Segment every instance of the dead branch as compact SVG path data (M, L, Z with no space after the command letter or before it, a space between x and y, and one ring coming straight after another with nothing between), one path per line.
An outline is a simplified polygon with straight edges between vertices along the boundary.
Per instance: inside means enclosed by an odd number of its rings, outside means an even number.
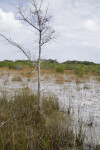
M31 59L29 55L30 55L30 51L26 52L23 47L12 40L6 37L5 35L1 34L0 35L2 37L12 45L16 47L21 50L21 52L25 53L24 54L28 59L29 60L34 64L32 65L34 65L38 68L37 64L33 61ZM29 54L28 55L28 53L29 53Z

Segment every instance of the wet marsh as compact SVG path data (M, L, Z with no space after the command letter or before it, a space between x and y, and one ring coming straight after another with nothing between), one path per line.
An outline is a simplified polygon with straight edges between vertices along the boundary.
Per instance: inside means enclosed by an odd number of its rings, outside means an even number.
M74 129L78 130L78 126L82 123L82 125L85 131L85 142L89 144L95 145L99 145L100 143L100 85L99 76L89 75L85 75L82 77L78 77L70 71L66 71L63 73L58 73L54 70L43 70L42 68L41 73L41 89L42 97L51 96L57 97L60 104L60 110L72 115L74 121L73 125ZM19 91L31 91L36 94L37 92L37 70L28 68L21 70L17 70L5 68L0 69L0 96L5 95L6 95L11 98L12 97L13 98L15 93Z

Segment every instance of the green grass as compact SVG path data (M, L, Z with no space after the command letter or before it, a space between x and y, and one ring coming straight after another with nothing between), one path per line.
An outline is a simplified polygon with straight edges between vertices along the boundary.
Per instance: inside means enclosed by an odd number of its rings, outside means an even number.
M69 149L74 149L76 145L77 149L81 149L79 148L83 149L84 139L82 127L76 132L75 131L72 124L71 123L71 116L67 113L63 111L60 110L60 108L59 103L57 98L51 96L42 98L41 109L41 113L39 121L38 120L37 101L37 96L32 94L31 95L29 91L25 92L20 91L22 92L16 94L12 101L12 98L8 100L6 95L2 95L4 96L0 98L0 126L1 124L0 131L0 150L59 150L62 148L63 150L71 148Z

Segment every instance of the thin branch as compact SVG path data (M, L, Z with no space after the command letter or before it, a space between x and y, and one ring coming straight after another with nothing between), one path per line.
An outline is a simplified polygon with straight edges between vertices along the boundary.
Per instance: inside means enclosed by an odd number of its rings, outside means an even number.
M45 34L42 39L41 46L42 46L47 43L51 40L56 38L55 34L55 30L53 30L49 31L47 34L46 32L46 36Z
M41 0L39 8L39 12L41 9L41 5L42 7L43 0Z
M34 28L39 31L39 29L33 24L27 19L29 18L26 18L24 14L21 12L20 8L18 8L19 12L19 14L20 14L22 18L20 18L18 19L26 22Z
M1 38L2 37L12 45L20 49L28 59L29 60L34 64L32 65L34 65L38 68L37 64L33 61L31 59L27 52L23 49L25 48L23 48L18 44L13 41L5 36L6 35L0 34Z

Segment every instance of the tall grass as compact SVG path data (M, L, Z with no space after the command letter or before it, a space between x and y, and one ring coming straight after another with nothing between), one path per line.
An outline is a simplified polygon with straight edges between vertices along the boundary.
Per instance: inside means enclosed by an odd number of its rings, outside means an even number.
M84 139L83 139L79 137L83 137L83 131L82 133L79 129L76 133L75 130L74 130L70 120L72 118L65 112L60 110L58 99L54 97L44 97L42 98L41 107L41 117L38 123L37 99L37 97L38 96L30 94L27 90L26 92L21 92L15 95L13 99L8 100L6 96L1 97L0 100L0 150L62 150L66 150L70 148L75 150L75 147L83 149Z

